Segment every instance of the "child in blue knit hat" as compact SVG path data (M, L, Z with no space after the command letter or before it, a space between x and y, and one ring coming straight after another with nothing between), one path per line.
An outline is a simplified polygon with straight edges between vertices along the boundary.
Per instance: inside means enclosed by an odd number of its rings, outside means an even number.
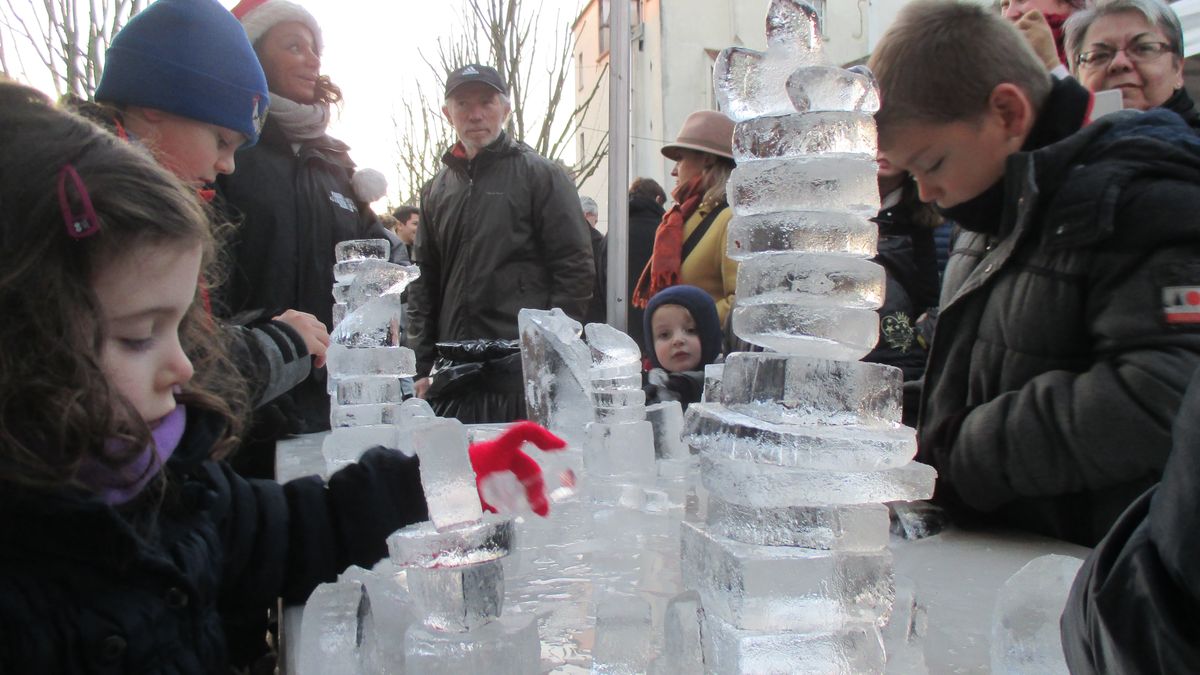
M644 387L647 404L669 401L679 401L685 410L690 403L700 402L704 383L704 367L717 361L721 353L722 335L715 302L707 292L695 286L679 285L666 288L654 295L648 303L643 317L646 348L652 367L647 373Z

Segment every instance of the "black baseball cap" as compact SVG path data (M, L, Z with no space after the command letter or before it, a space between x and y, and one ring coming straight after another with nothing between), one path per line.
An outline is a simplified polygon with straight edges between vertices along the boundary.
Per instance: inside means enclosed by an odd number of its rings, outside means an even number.
M453 91L463 84L474 82L481 82L494 88L501 93L507 95L508 91L506 83L495 68L478 64L469 64L452 72L447 78L445 88L445 97L449 97Z

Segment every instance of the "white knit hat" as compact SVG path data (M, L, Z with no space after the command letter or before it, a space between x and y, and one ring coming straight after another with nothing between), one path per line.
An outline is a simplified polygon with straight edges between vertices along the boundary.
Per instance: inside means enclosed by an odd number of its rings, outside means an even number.
M300 5L288 0L243 0L231 10L240 21L251 43L255 43L274 26L280 23L292 21L303 23L310 29L314 36L316 50L319 55L323 50L323 42L321 30L314 16Z

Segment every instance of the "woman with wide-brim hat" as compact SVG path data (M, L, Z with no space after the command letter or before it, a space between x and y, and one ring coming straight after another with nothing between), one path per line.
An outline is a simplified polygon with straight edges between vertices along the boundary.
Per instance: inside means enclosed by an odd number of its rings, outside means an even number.
M687 117L675 142L662 147L663 155L676 162L671 174L678 181L671 195L676 203L664 216L657 230L651 259L644 270L632 295L633 306L644 308L654 294L663 289L678 284L695 285L713 296L721 322L725 322L734 300L738 264L726 255L726 232L732 213L726 200L726 184L735 164L732 153L733 121L718 111L697 111Z

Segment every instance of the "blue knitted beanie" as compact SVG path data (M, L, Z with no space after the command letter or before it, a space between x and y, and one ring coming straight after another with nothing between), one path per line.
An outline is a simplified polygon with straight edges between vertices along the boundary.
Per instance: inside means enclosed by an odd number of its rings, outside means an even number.
M106 62L95 96L97 101L146 107L240 132L248 138L247 147L258 140L269 102L267 82L259 61L239 21L215 0L157 0L130 20L116 36L106 54Z
M714 300L706 291L692 285L676 285L661 290L649 300L643 316L644 338L647 355L653 367L662 368L654 348L654 337L651 326L654 313L661 305L679 305L690 313L695 324L701 344L701 356L700 367L711 364L721 353L723 340L720 323Z

